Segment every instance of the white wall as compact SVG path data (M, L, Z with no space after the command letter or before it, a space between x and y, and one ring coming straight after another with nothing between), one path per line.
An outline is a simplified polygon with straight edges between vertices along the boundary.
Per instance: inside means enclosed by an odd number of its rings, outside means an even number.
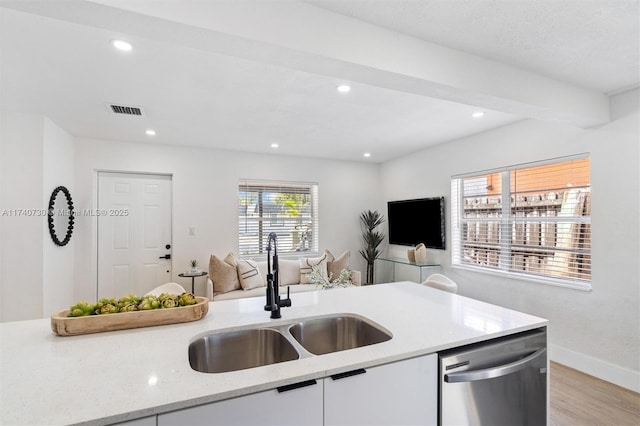
M97 170L157 173L173 174L173 280L187 286L190 280L177 277L178 273L186 270L188 259L197 259L206 268L210 254L225 255L230 251L238 252L237 219L237 195L238 183L241 178L315 182L319 183L320 223L319 245L321 250L327 248L338 254L347 249L351 250L353 267L364 272L364 263L358 253L360 242L359 214L364 210L374 208L379 198L377 185L378 166L370 164L254 154L210 149L176 147L82 139L76 142L75 158L76 208L95 208L94 189ZM75 255L76 298L95 299L96 280L95 218L79 217L76 222ZM204 280L198 280L196 292L202 294L204 290ZM195 236L188 236L189 227L195 227Z
M0 321L11 321L46 317L67 306L68 300L73 298L73 242L64 247L55 246L49 235L46 212L50 195L55 186L65 185L73 192L73 159L74 139L49 119L40 115L2 111L1 168L0 228L2 233L0 240L1 255L0 274ZM13 209L23 209L15 213Z
M450 211L450 176L457 174L585 152L591 153L592 215L592 292L585 292L451 268L450 251L430 253L442 262L445 273L458 282L460 294L518 310L549 319L552 350L552 358L635 390L640 389L640 324L639 305L640 275L638 265L640 257L639 156L638 90L612 99L617 119L608 125L586 130L528 120L425 150L416 154L385 163L381 168L382 194L386 200L445 195ZM451 223L447 221L447 239L451 242Z
M0 109L0 311L4 312L3 302L4 298L4 265L3 261L4 255L4 246L5 236L4 232L5 220L1 214L2 211L5 207L4 196L4 192L3 188L6 181L5 175L3 171L5 166L3 161L4 155L4 127L5 125L4 112ZM3 316L0 312L0 322L3 322Z
M56 245L50 237L47 221L43 225L42 264L43 317L47 317L59 310L64 309L74 301L74 279L73 275L75 232L68 244L61 247ZM74 139L49 119L44 117L44 128L42 154L43 163L42 168L42 197L42 206L48 206L49 200L53 190L59 186L64 186L70 191L73 201L75 197L74 184ZM57 231L63 235L66 229Z
M2 162L0 172L2 176L2 196L0 203L0 223L1 235L0 240L1 258L0 273L2 285L0 287L0 321L10 321L38 318L42 316L43 303L42 284L43 229L46 217L15 213L12 209L42 209L43 190L42 149L44 126L44 117L35 115L1 111L1 140Z

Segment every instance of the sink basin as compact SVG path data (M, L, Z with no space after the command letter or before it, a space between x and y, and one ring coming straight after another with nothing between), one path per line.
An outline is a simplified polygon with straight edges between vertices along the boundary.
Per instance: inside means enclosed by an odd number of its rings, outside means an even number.
M339 314L333 316L310 319L273 326L249 328L232 331L218 331L196 337L189 345L188 350L189 363L192 369L205 373L219 373L235 371L289 361L376 344L390 340L392 335L379 325L365 318L351 314Z
M392 336L380 327L355 316L343 315L316 319L306 320L291 326L288 332L309 352L316 355L320 355L340 351L376 344L390 340Z
M276 330L266 329L247 329L235 331L211 334L198 338L189 345L188 352L190 365L194 370L207 373L219 373L239 370L299 359L299 354L284 336Z

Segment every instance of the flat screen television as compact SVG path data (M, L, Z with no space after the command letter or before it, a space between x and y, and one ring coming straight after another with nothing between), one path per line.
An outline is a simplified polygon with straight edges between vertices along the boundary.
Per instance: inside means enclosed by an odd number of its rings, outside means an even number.
M445 250L445 202L444 197L435 197L419 199L395 201L388 201L388 231L390 244L413 246L422 243L428 248Z

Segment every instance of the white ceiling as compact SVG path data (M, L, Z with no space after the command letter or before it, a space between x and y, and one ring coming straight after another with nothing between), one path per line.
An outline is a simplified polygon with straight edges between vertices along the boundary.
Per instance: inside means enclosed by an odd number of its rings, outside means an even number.
M534 72L594 92L613 92L638 84L638 1L486 1L467 2L402 0L301 2L244 0L241 21L219 16L223 24L211 31L176 15L175 21L130 10L114 9L120 0L26 2L2 0L0 4L1 49L0 108L48 115L73 136L274 153L269 144L280 143L277 154L381 162L427 147L531 117L520 99L483 104L481 91L460 86L454 97L437 88L428 93L416 86L416 77L363 66L358 57L344 67L345 60L326 60L315 51L288 46L284 49L262 35L251 41L249 30L240 27L252 18L245 11L271 7L283 21L302 36L293 42L320 42L304 35L312 30L305 22L330 22L350 28L354 39L368 30L352 18ZM115 116L104 105L111 102L142 106L146 114L141 118ZM116 52L108 43L115 38L125 38L135 45L131 53ZM343 81L352 84L352 92L340 95L334 88ZM176 3L157 1L140 4L175 7ZM480 108L487 113L482 119L473 119L470 114ZM153 139L143 134L147 127L157 130ZM532 77L526 72L520 86L528 85ZM184 10L197 2L182 0ZM393 33L379 32L386 39L394 39ZM266 15L257 13L253 18L266 21ZM280 13L281 7L290 8L291 15ZM381 45L372 45L370 51L383 50ZM373 153L369 160L362 157L364 151ZM214 7L229 3L217 0ZM338 16L326 8L350 17Z
M636 87L639 80L640 9L638 0L385 0L379 1L317 0L307 2L316 6L431 42L529 70L558 80L607 93Z

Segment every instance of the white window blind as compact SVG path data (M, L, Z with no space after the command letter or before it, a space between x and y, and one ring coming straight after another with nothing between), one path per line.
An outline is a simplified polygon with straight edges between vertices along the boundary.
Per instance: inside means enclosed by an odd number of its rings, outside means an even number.
M591 278L591 216L590 163L587 154L577 156L503 168L486 172L454 176L451 181L452 219L452 264L461 266L511 274L523 277L537 278L563 285L589 289Z
M241 180L239 184L238 199L239 251L240 256L252 256L266 254L268 234L275 232L278 237L278 254L302 252L318 253L318 185L314 183L302 183Z

